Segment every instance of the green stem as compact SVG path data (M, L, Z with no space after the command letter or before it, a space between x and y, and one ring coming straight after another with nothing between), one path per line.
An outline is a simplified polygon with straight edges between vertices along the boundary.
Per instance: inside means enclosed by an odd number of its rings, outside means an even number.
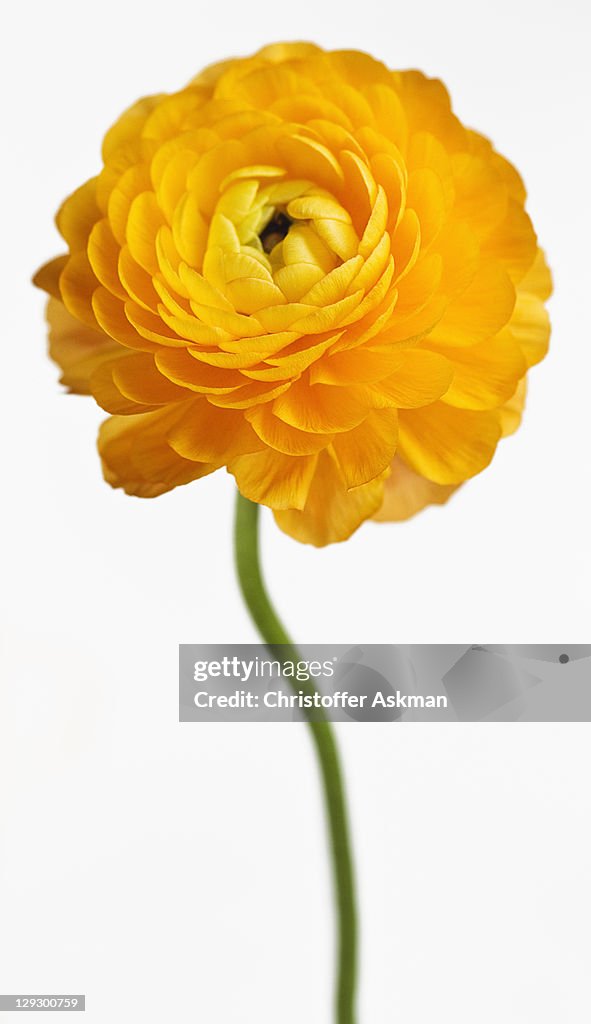
M318 760L323 784L325 805L328 823L338 918L338 966L335 996L335 1024L355 1024L355 999L357 964L357 921L355 892L347 809L339 755L333 731L323 713L316 710L307 717ZM301 660L300 655L273 608L263 581L260 564L258 528L258 506L239 495L237 499L235 529L235 554L238 577L245 602L262 637L271 652L284 664ZM298 681L297 688L312 693L316 692L312 680ZM286 681L294 682L290 676Z

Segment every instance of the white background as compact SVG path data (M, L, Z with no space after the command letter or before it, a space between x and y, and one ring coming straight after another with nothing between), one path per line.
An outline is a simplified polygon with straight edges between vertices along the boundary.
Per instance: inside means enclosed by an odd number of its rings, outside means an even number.
M445 79L461 119L489 135L522 171L529 189L529 208L555 274L552 355L533 373L523 429L502 445L491 467L450 502L403 526L367 525L348 543L319 551L292 542L264 515L264 554L272 589L295 637L308 642L584 642L589 639L589 260L588 23L581 3L511 0L481 6L468 0L340 3L335 0L90 3L56 1L12 6L3 41L2 280L3 673L0 733L1 826L0 992L87 992L89 1023L330 1024L331 928L328 879L316 775L306 735L298 726L203 727L177 724L177 643L255 641L233 578L230 541L233 481L224 472L150 502L129 498L103 484L94 445L100 411L88 400L63 396L44 350L43 300L28 284L35 267L62 249L51 219L62 197L97 170L100 137L121 110L141 94L177 89L206 63L288 37L365 49L394 67L417 67ZM551 1024L583 1024L591 1019L589 987L589 726L356 726L341 729L352 801L363 914L363 952L360 1024Z

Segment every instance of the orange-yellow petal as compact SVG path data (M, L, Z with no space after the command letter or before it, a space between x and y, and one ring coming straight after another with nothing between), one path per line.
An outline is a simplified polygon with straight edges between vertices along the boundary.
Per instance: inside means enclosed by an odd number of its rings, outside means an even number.
M332 450L337 462L344 482L348 488L356 488L373 480L387 470L394 456L398 441L398 415L396 410L385 408L371 411L363 423L346 433L336 435L332 444Z
M268 404L262 404L247 411L245 415L256 433L263 443L274 450L287 455L298 456L315 454L329 445L333 438L332 434L313 433L298 429L285 423L276 416Z
M333 458L327 453L322 453L318 458L312 482L308 489L307 498L301 509L275 510L275 520L281 529L298 541L320 547L348 539L362 523L376 512L382 501L385 480L380 477L360 487L348 489L339 469Z
M113 416L103 423L99 432L98 447L102 462L104 477L111 486L122 488L126 493L142 497L155 497L180 485L188 483L210 473L215 467L210 465L186 460L173 451L166 440L166 435L179 413L165 409L131 417Z
M49 298L46 315L49 326L49 350L51 357L60 367L62 371L60 382L72 392L79 394L90 394L90 378L97 367L117 354L119 347L113 340L102 332L88 327L72 316L58 299Z
M527 383L524 377L519 383L514 394L499 411L499 416L503 437L509 436L517 430L521 422L523 412L525 405L527 389Z
M444 396L448 391L454 377L454 363L440 354L417 348L406 350L401 365L393 374L376 385L376 390L384 394L397 409L411 409L427 405Z
M33 284L46 292L55 299L61 300L61 295L59 285L59 279L68 259L68 255L63 255L52 260L42 266L36 273L33 278Z
M453 364L453 380L444 397L445 402L459 408L478 410L497 408L509 400L527 369L526 361L519 346L514 340L510 332L507 331L488 341L468 347L445 350L448 357ZM438 352L445 351L439 347Z
M457 484L477 474L490 463L501 434L499 415L495 412L478 412L456 409L441 401L420 409L400 411L399 451L414 471L439 484Z
M383 503L373 516L374 520L379 522L402 521L409 519L428 505L434 504L443 505L457 489L457 485L445 485L437 484L414 472L398 454L392 462L391 472L384 484Z
M274 509L301 509L305 505L318 458L316 455L290 456L268 449L252 454L242 455L231 460L228 465L228 469L234 476L240 492L251 501L267 505Z
M206 398L199 397L190 402L182 416L167 433L168 442L177 453L187 459L221 465L239 455L263 449L263 445L241 412L233 410L219 409L209 403Z

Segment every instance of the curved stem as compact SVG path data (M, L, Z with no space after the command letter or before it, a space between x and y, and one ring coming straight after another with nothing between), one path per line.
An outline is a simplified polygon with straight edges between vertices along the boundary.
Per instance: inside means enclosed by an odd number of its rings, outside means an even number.
M339 755L333 731L323 712L316 709L308 714L308 723L316 751L323 784L325 806L328 823L338 918L338 966L335 996L336 1024L355 1024L355 998L357 963L357 919L353 869L346 802ZM235 529L235 554L238 577L245 602L262 637L272 653L284 664L301 660L300 655L276 613L267 593L260 568L258 528L258 506L239 495L237 499ZM316 692L311 679L303 683L298 680L298 688L312 693ZM290 677L286 680L292 685L294 679Z

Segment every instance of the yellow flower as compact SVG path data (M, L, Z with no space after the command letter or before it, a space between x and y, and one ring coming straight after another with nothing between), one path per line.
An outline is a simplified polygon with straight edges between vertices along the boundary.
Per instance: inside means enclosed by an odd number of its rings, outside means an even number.
M321 545L345 539L366 519L405 519L429 503L443 503L460 484L488 466L500 438L518 427L527 372L547 351L549 325L543 302L551 292L550 277L525 207L525 190L518 174L484 137L464 127L452 112L444 85L415 71L395 72L360 52L328 52L304 43L271 45L254 56L211 66L179 93L144 98L127 111L105 136L102 171L66 200L56 220L70 251L41 269L35 281L49 293L50 352L63 369L62 382L73 392L91 394L111 416L100 429L99 446L106 480L130 494L152 497L226 465L244 496L273 508L279 526L298 540Z

